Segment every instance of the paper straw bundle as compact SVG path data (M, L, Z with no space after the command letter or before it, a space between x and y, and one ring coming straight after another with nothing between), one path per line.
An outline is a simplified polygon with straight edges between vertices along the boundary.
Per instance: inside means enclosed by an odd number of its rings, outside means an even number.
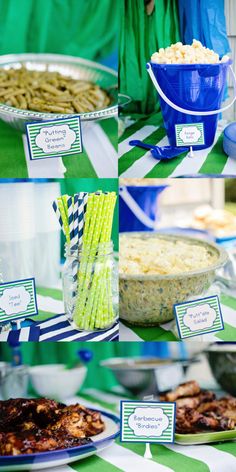
M112 268L109 259L109 254L111 251L111 235L116 196L115 192L105 192L99 191L91 194L83 193L77 194L72 197L65 195L53 202L53 207L66 238L67 245L70 249L73 256L71 268L73 279L73 291L72 295L75 299L74 303L73 320L78 328L88 330L102 329L112 324L115 318L112 295Z

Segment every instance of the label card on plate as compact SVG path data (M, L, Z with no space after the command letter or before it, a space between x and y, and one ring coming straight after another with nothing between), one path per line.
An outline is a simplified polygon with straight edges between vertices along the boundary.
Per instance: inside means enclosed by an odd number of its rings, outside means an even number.
M26 123L26 134L30 157L31 160L60 157L80 153L82 152L81 128L79 115L74 117L41 122Z
M34 278L30 279L27 279L9 282L0 284L0 322L7 321L15 321L28 316L32 317L38 314L35 285L35 279Z
M219 331L224 329L224 326L221 309L219 300L217 295L174 305L174 309L176 320L179 336L181 339L214 332Z
M204 130L204 124L202 123L193 123L189 124L179 124L175 125L176 141L177 146L185 146L190 145L188 146L199 145L204 145L205 143Z
M173 443L174 441L176 409L176 404L169 402L143 401L121 401L121 442L166 443Z

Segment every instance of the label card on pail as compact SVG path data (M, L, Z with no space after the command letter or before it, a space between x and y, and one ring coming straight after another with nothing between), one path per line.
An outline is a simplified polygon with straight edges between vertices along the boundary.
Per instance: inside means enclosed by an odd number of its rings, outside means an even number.
M224 329L224 326L221 309L219 300L217 295L174 305L174 309L179 336L181 339L214 332L219 331Z
M28 317L32 317L38 314L37 302L36 298L35 279L33 278L31 279L27 279L9 282L0 284L0 322L7 321L13 321Z
M26 123L26 134L30 157L31 160L50 158L60 157L68 155L77 154L82 152L81 128L80 121L80 116L70 118L54 120L42 122Z
M184 146L203 145L205 144L204 129L204 124L202 123L193 123L189 124L175 124L176 142L177 146Z
M121 431L120 436L121 442L148 443L173 443L174 440L176 409L176 404L171 402L140 401L121 401Z

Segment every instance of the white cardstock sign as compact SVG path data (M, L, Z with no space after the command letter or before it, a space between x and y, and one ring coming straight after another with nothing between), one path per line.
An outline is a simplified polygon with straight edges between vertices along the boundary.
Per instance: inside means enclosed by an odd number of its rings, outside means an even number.
M26 279L22 280L16 281L0 284L0 322L7 321L12 321L27 317L28 316L32 317L38 314L35 287L35 283L34 279Z
M217 295L186 302L174 305L174 309L178 331L180 338L185 338L208 333L219 331L224 329L224 325L221 310L220 303Z
M68 155L77 154L82 152L81 128L80 123L80 116L76 116L70 118L54 120L45 122L27 123L26 128L27 141L31 160L58 157L62 157Z
M121 442L128 442L161 443L169 442L167 443L173 443L174 439L175 421L175 403L167 402L145 401L121 401Z
M204 127L203 123L193 123L189 124L176 124L175 126L176 138L176 142L177 146L198 145L204 145L205 143L204 131Z
M72 145L76 139L76 133L66 124L61 125L53 126L49 127L51 128L42 127L39 133L36 137L35 142L38 147L42 149L44 153L53 153L58 150L69 151Z

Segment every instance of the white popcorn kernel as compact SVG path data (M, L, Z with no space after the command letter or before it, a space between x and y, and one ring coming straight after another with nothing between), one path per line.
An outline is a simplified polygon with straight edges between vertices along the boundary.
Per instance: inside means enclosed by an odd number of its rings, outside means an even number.
M183 45L180 41L166 48L162 48L157 52L153 54L151 60L156 63L179 64L212 64L222 62L226 62L229 60L229 56L224 56L220 62L219 55L212 50L203 46L200 41L194 39L192 45Z
M230 58L228 55L224 55L221 60L221 62L228 62Z

